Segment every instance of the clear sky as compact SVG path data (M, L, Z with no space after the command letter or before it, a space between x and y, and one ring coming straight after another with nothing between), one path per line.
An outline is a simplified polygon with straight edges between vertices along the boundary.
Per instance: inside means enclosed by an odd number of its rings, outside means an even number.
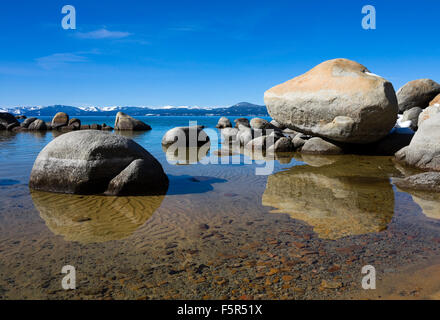
M101 106L116 105L160 106L167 105L229 106L241 101L263 104L264 90L301 74L322 61L335 58L348 58L363 64L373 72L392 81L396 90L406 82L419 78L432 78L440 83L440 0L405 1L401 0L360 1L356 0L263 1L259 0L154 1L40 0L16 1L0 1L0 106L67 104L76 106L93 105ZM364 5L374 5L377 12L376 30L364 30L361 25L363 15L361 11ZM63 30L61 7L69 4L76 8L76 30Z

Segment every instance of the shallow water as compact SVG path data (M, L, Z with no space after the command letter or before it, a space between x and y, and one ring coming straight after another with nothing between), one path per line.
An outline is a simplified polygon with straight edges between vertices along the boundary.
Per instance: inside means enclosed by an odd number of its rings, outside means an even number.
M166 195L150 197L119 197L65 195L29 191L27 184L34 160L42 148L53 139L54 133L0 133L0 297L4 299L63 299L155 299L159 298L216 299L261 298L265 299L362 298L382 298L398 296L404 298L436 298L440 289L440 282L431 277L429 282L419 277L403 288L401 278L428 267L436 269L440 239L440 200L437 196L419 193L412 195L396 189L389 178L404 175L404 169L395 166L389 157L336 156L330 157L302 156L255 162L243 155L225 156L219 159L230 164L201 164L205 159L219 160L215 152L219 147L214 127L219 117L140 117L152 126L153 131L138 133L125 133L151 152L162 164L170 180L170 186ZM199 159L177 158L161 149L161 137L173 126L187 125L190 119L210 128L211 148L199 153ZM61 287L61 268L65 265L75 266L77 273L77 290L64 291ZM361 290L362 266L372 264L378 273L377 290ZM113 123L113 117L94 118L82 117L82 123ZM269 175L256 175L256 170L269 164L274 166Z

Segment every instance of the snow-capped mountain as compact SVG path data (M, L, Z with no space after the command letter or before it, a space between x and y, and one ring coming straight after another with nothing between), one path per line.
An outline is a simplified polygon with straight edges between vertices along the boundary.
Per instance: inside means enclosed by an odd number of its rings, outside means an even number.
M203 116L207 115L218 116L269 116L265 106L257 105L245 102L241 102L229 107L210 107L188 106L168 106L158 107L136 106L87 106L77 107L61 105L45 106L21 106L6 108L0 106L0 112L8 112L15 115L36 116L52 116L59 112L64 112L72 116L111 116L120 111L133 116L155 115L162 116L185 116L194 115Z

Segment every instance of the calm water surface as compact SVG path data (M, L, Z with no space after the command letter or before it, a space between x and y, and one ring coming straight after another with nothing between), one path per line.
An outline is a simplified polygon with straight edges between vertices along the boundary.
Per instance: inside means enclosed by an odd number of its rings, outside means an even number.
M162 164L170 180L170 186L166 195L150 197L114 197L67 195L29 191L27 185L34 160L40 151L57 133L17 133L0 132L0 297L4 299L220 299L302 299L325 298L438 298L440 290L440 270L437 259L440 240L440 200L438 196L423 193L411 194L396 189L390 181L391 177L405 175L405 169L395 166L389 157L336 156L330 157L302 156L255 162L242 155L217 157L215 152L219 147L215 125L219 117L138 117L152 126L152 131L139 133L124 133L152 153ZM206 126L212 142L211 148L200 154L200 160L216 159L230 164L203 164L176 158L162 150L161 141L163 134L172 127L188 125L190 120ZM77 290L65 291L61 288L61 267L71 265L77 269ZM377 273L377 290L362 291L362 265L374 265ZM97 123L113 125L114 117L81 117L83 124ZM269 165L274 169L269 175L256 175L255 169Z

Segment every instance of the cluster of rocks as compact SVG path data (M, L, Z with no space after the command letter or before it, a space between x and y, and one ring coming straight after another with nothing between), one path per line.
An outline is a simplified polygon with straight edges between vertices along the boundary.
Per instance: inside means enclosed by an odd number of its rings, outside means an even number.
M147 124L124 113L118 112L116 116L114 128L104 123L102 124L81 124L81 120L77 118L70 118L69 115L64 112L59 112L53 117L51 122L45 122L42 120L35 117L27 117L22 115L14 117L12 114L6 113L0 113L0 130L5 130L17 132L24 131L37 131L56 130L64 132L79 130L97 130L112 131L113 129L118 130L141 131L151 130L151 127ZM24 119L21 123L16 119Z
M334 155L351 153L377 155L394 155L397 162L423 170L432 172L395 180L400 187L437 190L440 167L440 85L431 79L422 79L411 81L395 92L392 84L383 78L370 72L366 67L356 62L345 59L336 59L324 62L302 75L272 88L265 92L264 99L269 113L273 120L269 122L263 119L255 118L250 121L244 118L235 119L235 128L229 119L222 117L217 124L227 145L237 144L247 150L262 150L267 153L290 152L299 151L304 154Z

